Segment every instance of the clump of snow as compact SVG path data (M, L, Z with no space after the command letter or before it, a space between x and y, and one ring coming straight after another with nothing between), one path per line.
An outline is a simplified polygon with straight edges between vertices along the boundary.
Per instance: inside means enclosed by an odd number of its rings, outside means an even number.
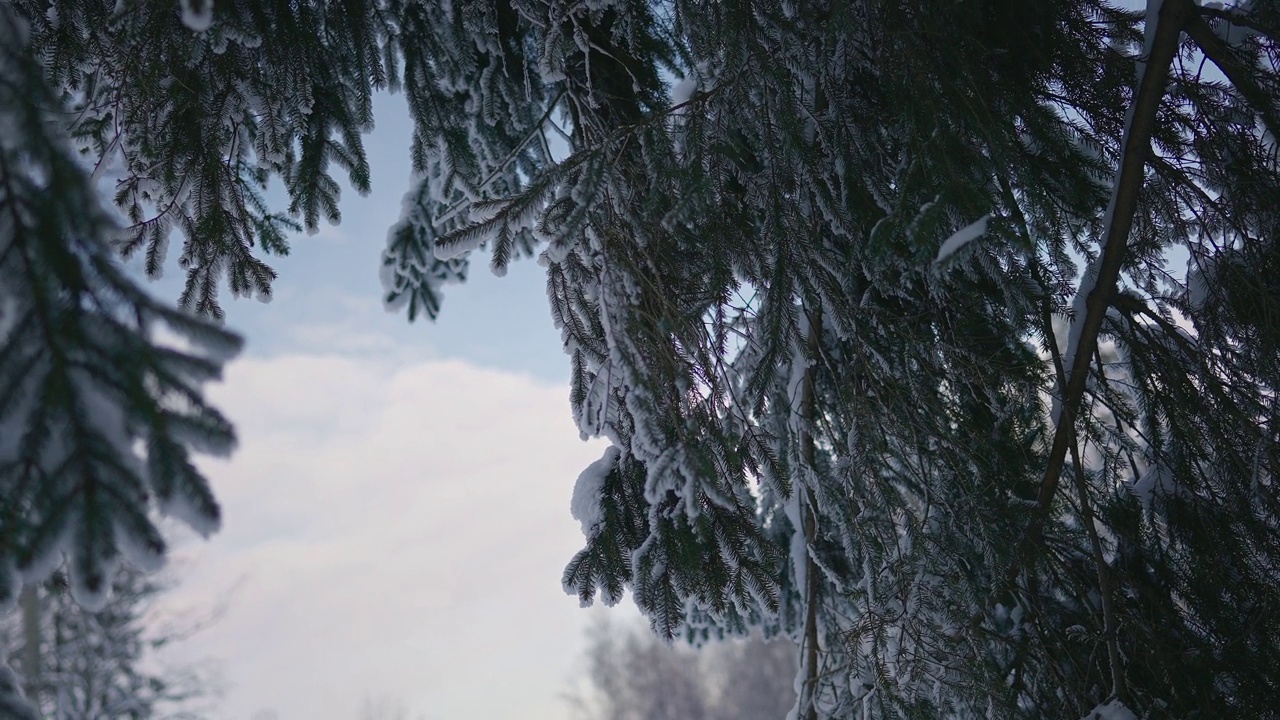
M1225 43L1232 46L1237 46L1257 33L1251 28L1227 20L1222 22L1215 23L1213 28L1216 35ZM1236 2L1233 7L1223 2L1210 0L1201 6L1207 9L1226 10L1241 10L1247 13L1251 9L1248 2Z
M1111 700L1096 707L1081 720L1137 720L1136 715L1119 700Z
M690 76L683 79L673 86L671 92L672 107L678 107L689 101L697 89L698 83L695 77Z
M213 0L180 0L182 20L187 27L196 32L205 32L212 26L212 8Z
M792 522L794 529L791 535L789 547L789 555L797 588L806 588L809 555L808 544L804 535L802 522L801 491L797 489L786 503L784 507L785 511Z
M1062 356L1063 369L1068 379L1073 369L1075 358L1083 332L1084 323L1088 310L1088 299L1095 287L1106 245L1105 237L1098 255L1087 267L1082 275L1072 303L1072 309L1066 347ZM1059 395L1054 395L1053 422L1058 425L1061 412L1060 395L1066 388L1059 388ZM1104 220L1105 226L1109 227L1111 214L1114 208L1115 200L1113 192L1112 203Z
M1204 311L1209 300L1212 286L1215 282L1216 264L1216 258L1206 257L1197 258L1193 256L1188 258L1187 279L1188 304L1195 311L1200 312Z
M1175 481L1172 473L1165 463L1158 460L1146 469L1133 483L1130 490L1145 510L1150 510L1154 495L1165 495L1171 493L1175 487Z
M1135 64L1136 75L1135 79L1137 87L1141 85L1150 54L1153 47L1160 13L1164 0L1147 0L1144 24L1144 48L1139 60Z
M934 262L939 265L960 250L966 245L986 233L991 214L988 213L972 223L958 230L945 240L938 252Z
M594 462L582 471L576 481L571 500L571 512L573 517L580 521L584 535L591 538L595 533L595 529L604 522L602 502L605 480L622 453L617 446L610 445L599 460Z

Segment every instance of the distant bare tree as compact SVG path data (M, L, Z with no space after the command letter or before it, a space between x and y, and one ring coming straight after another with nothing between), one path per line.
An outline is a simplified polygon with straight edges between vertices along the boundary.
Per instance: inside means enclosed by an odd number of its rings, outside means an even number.
M374 696L366 694L361 706L360 720L410 720L410 710L403 702L393 697L385 695ZM426 715L418 715L417 720L425 720Z
M403 704L388 697L382 696L376 698L366 695L362 703L360 715L360 720L408 720L408 710Z
M620 630L607 622L600 622L588 631L586 686L568 697L584 720L783 720L796 701L793 685L797 667L795 646L784 639L766 641L756 635L749 639L714 642L698 650L683 644L668 645L645 630L634 628Z
M715 689L715 717L721 720L783 720L795 703L794 681L797 673L797 651L795 645L785 638L780 637L767 640L756 634L745 640L718 643L707 647L704 670Z

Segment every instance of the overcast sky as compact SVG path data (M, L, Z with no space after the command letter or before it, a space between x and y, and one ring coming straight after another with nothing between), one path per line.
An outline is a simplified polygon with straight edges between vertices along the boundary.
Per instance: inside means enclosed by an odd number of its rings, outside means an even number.
M209 391L214 401L237 425L241 447L230 460L203 461L224 509L225 527L209 541L182 542L175 565L180 586L166 599L166 612L201 612L231 592L226 617L176 651L183 656L216 658L227 684L220 717L233 719L326 720L356 719L364 696L396 698L417 718L569 718L562 696L579 664L584 630L593 615L560 589L560 572L582 541L580 527L568 511L574 479L604 451L601 442L582 443L569 416L567 361L548 315L542 272L528 261L499 280L481 265L468 285L450 289L440 324L412 324L381 309L377 267L387 228L396 220L408 180L409 123L400 97L382 97L377 104L378 129L367 139L375 187L369 198L344 193L342 225L295 241L292 255L274 264L281 276L272 303L226 299L228 325L246 334L247 351ZM152 286L157 292L176 298L180 272Z

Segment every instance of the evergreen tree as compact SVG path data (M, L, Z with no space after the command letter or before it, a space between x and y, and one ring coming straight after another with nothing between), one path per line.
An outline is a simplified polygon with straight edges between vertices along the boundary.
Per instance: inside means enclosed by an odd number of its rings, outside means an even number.
M30 43L6 30L3 93L6 208L61 206L59 212L10 211L0 245L50 254L49 273L6 269L7 306L63 309L64 324L17 323L5 331L0 364L58 342L150 357L134 325L107 340L81 329L104 282L129 306L211 336L209 327L148 301L111 268L105 224L76 225L94 205L85 176L115 177L125 253L146 248L150 269L161 268L170 227L183 231L184 306L217 318L220 277L236 294L268 292L272 273L255 251L283 253L286 228L338 219L332 161L363 191L369 184L359 134L370 127L369 94L382 87L404 91L415 122L412 159L421 176L382 257L388 305L435 317L443 284L465 279L468 253L485 246L498 273L516 258L537 256L573 370L571 399L580 431L613 444L579 479L573 503L587 542L565 571L565 587L585 601L617 602L628 589L662 636L785 632L800 646L797 717L1080 717L1095 710L1152 717L1271 717L1280 688L1280 535L1277 531L1277 230L1280 7L1266 0L1197 5L1191 0L1150 0L1144 13L1099 0L758 3L614 0L315 0L310 2L19 0L2 17L30 26ZM104 400L167 449L185 453L162 418L147 363L93 365L118 376ZM53 477L7 483L48 501L2 527L20 565L48 556L54 508L71 507ZM0 418L43 442L56 405L85 385L61 380L57 361L33 412L0 390ZM86 522L71 557L92 578L118 537ZM144 527L145 493L102 511L122 528ZM290 191L288 215L267 209L258 192L276 174ZM89 163L76 167L50 128L63 128ZM92 446L78 468L124 467ZM215 417L189 392L199 418Z
M135 571L120 571L114 578L111 598L98 612L87 611L71 597L64 574L58 573L34 591L34 615L12 615L0 621L0 645L14 650L11 656L37 659L38 669L22 665L32 703L40 710L40 716L51 720L152 719L192 720L201 717L199 704L211 693L209 674L198 667L159 664L153 652L182 639L200 626L168 627L158 623L151 613L153 603L166 587L158 580ZM36 648L24 647L32 640L27 625L35 626Z

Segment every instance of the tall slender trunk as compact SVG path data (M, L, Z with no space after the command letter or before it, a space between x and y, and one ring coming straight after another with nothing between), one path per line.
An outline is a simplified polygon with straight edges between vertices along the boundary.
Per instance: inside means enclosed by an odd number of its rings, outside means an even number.
M21 661L24 684L24 691L28 700L34 707L38 707L38 693L41 686L41 669L42 663L40 643L41 639L40 603L37 585L28 583L24 587L19 597L22 619L23 643Z
M800 717L804 720L818 720L815 695L819 678L819 640L817 611L820 600L820 587L817 567L812 554L817 535L817 514L813 490L806 481L797 483L799 516L806 549L804 595L805 619L802 647L804 676L800 701ZM806 340L806 359L808 363L801 385L800 409L801 423L799 440L802 461L806 475L813 473L816 465L816 446L813 432L817 417L815 383L815 376L821 343L821 311L806 310L808 329Z

